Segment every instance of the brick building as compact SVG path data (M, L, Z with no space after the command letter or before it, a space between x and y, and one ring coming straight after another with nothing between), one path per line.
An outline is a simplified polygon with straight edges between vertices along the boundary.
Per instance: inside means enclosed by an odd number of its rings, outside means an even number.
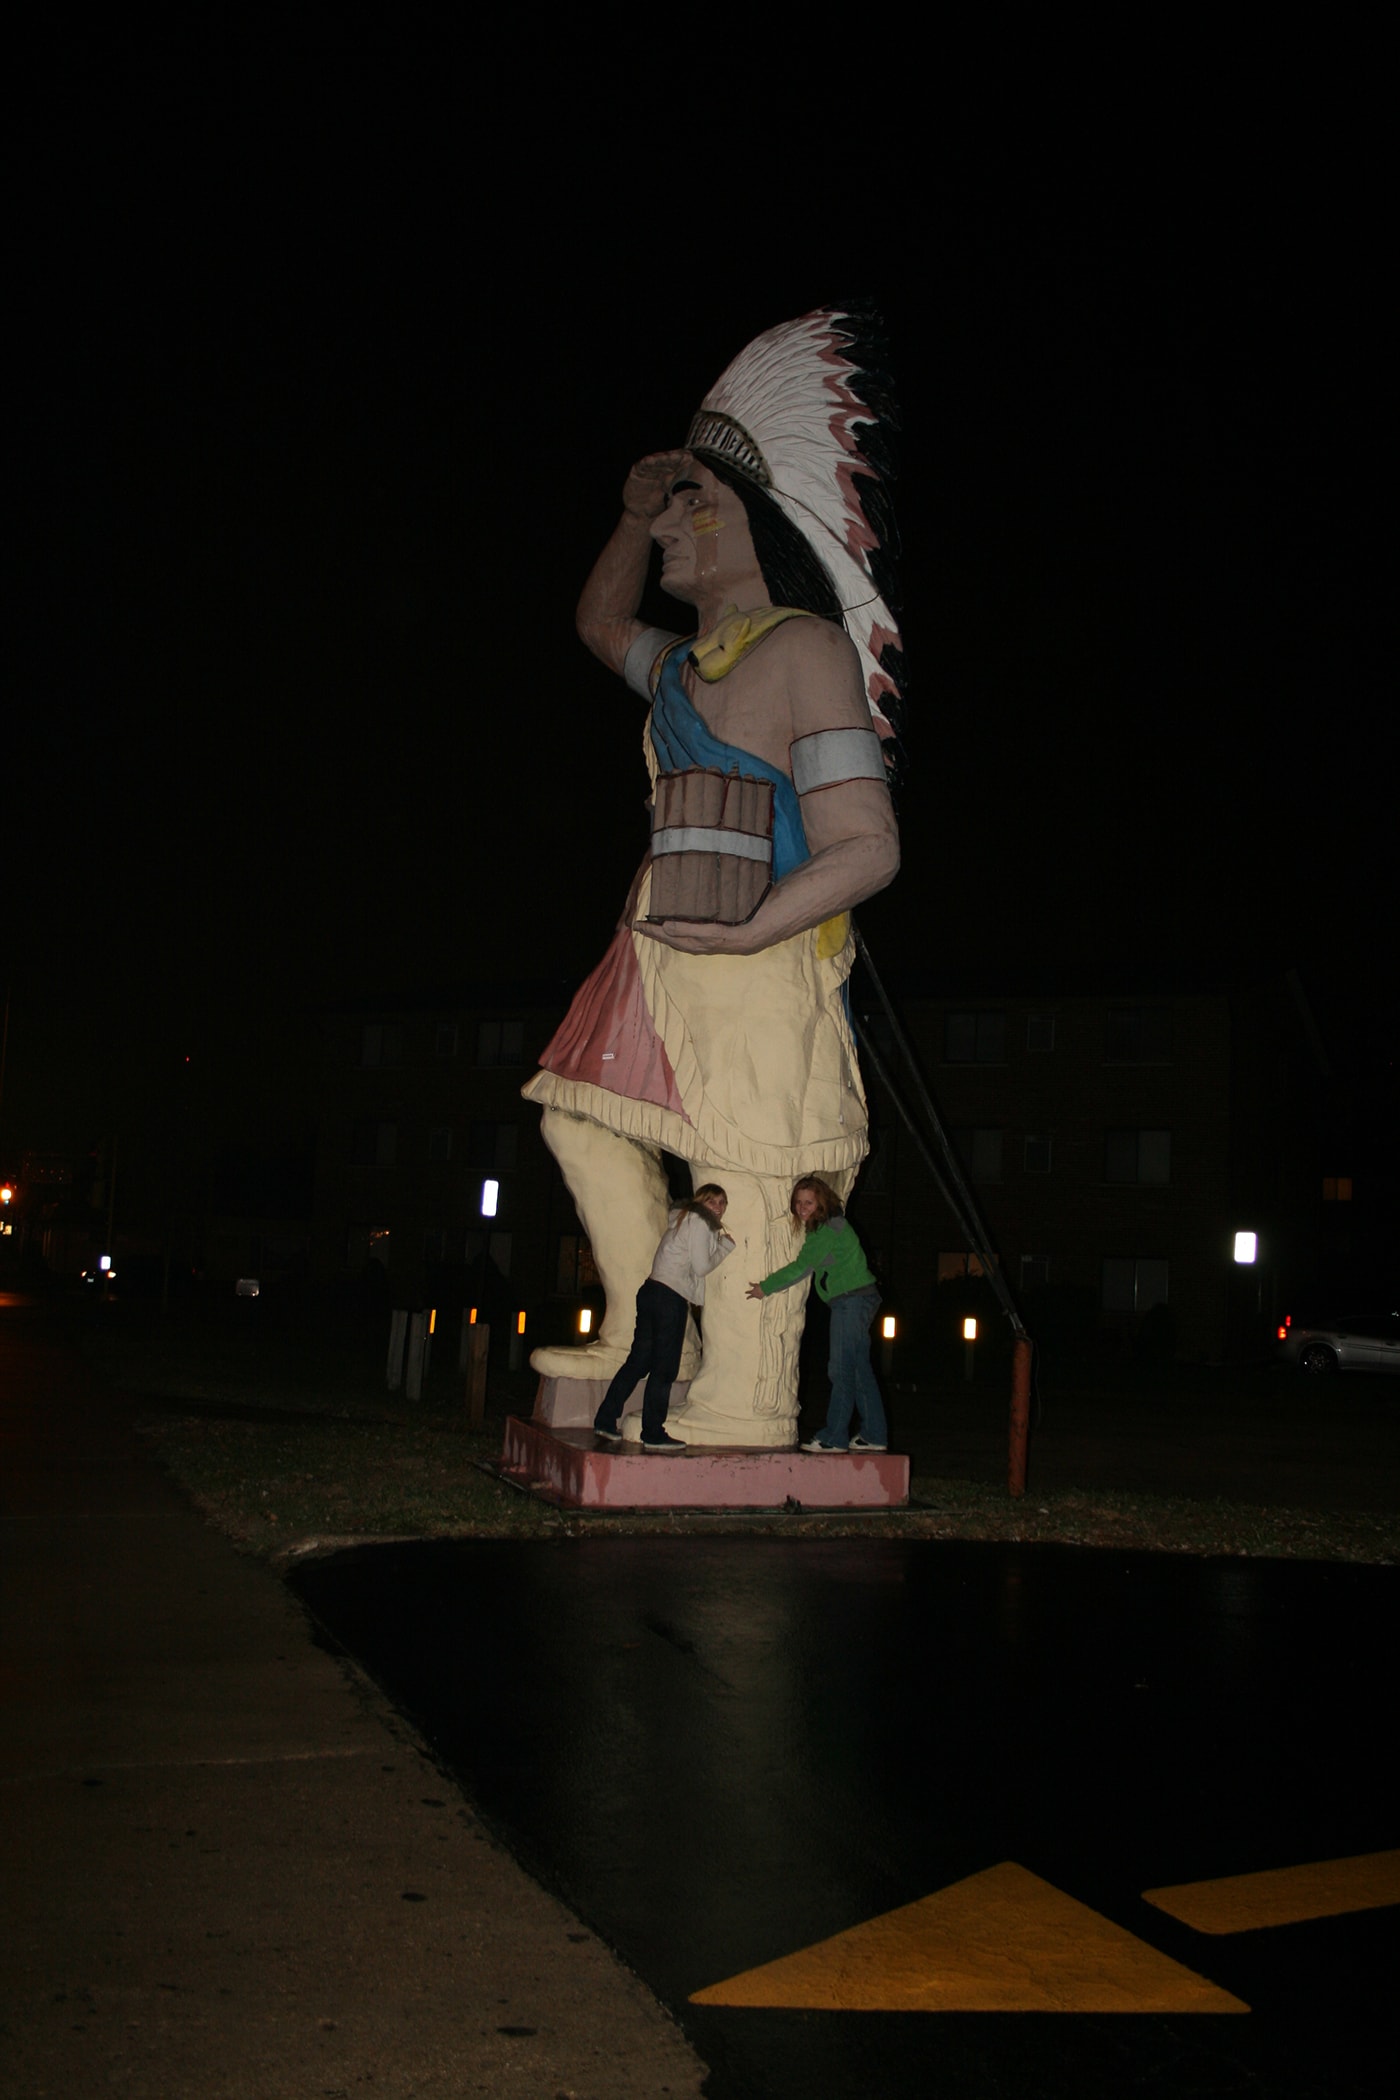
M902 1021L1031 1330L1077 1348L1118 1343L1201 1361L1256 1349L1283 1299L1322 1266L1353 1187L1341 1098L1300 987L1283 980L1250 991L966 997L907 987L897 1001ZM568 1338L597 1286L572 1205L519 1089L567 1005L567 987L467 986L391 1007L349 1006L324 1015L313 1243L314 1275L324 1286L356 1281L399 1305L485 1303L494 1325L525 1312L530 1340ZM912 1350L936 1345L950 1285L977 1268L919 1150L867 1060L875 1145L851 1207ZM858 988L856 1005L880 1058L894 1068L891 1026ZM1246 1270L1234 1261L1235 1234L1256 1233L1259 1259ZM917 1118L915 1087L894 1075Z

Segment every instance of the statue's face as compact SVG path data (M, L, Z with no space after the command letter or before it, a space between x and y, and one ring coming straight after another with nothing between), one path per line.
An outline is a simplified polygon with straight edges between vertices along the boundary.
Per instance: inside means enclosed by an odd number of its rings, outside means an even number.
M709 598L731 599L744 609L766 598L744 506L736 493L698 462L688 462L671 487L668 503L649 528L662 553L661 587L670 595L696 605Z

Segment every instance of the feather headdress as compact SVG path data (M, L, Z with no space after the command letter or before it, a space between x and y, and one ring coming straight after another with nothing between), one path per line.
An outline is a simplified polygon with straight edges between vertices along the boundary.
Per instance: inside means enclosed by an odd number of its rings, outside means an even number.
M705 397L686 438L689 451L720 460L768 493L820 561L840 600L848 633L856 647L875 728L885 739L896 735L902 715L903 664L894 581L897 541L887 487L893 472L891 442L899 420L883 362L884 345L877 316L869 308L823 308L762 333L737 356Z

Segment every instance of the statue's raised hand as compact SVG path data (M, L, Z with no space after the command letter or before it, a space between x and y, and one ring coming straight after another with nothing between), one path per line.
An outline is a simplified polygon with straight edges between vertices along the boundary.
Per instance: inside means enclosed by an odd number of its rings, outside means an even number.
M645 457L633 466L624 485L623 506L628 513L648 523L666 508L672 484L690 463L690 456L684 449L659 452Z

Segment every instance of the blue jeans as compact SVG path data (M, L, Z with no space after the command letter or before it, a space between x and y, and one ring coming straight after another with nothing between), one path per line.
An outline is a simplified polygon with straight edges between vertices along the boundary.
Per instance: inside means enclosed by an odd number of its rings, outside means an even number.
M686 1330L687 1302L677 1291L649 1277L637 1293L636 1325L628 1358L615 1376L595 1417L595 1428L617 1433L623 1406L642 1375L648 1374L643 1398L642 1441L654 1441L664 1429L671 1389L678 1373Z
M835 1297L830 1302L830 1348L828 1369L831 1386L831 1401L821 1441L833 1449L848 1449L853 1412L859 1419L860 1432L868 1443L884 1445L888 1440L884 1407L871 1362L869 1333L880 1303L880 1291L873 1285Z

